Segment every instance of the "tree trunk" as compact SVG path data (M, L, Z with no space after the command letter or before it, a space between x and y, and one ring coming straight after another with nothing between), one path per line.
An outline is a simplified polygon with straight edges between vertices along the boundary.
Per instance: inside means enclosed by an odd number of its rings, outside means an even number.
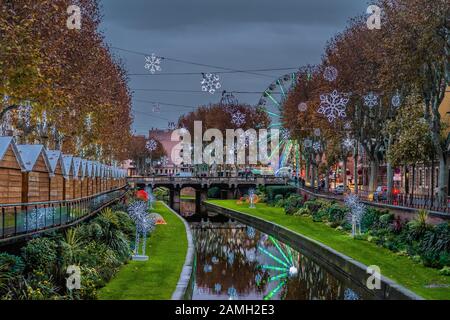
M354 193L357 194L358 194L358 147L356 144L356 146L354 149L354 154L353 159L354 157Z
M347 183L347 158L345 155L343 158L343 171L342 176L343 182L344 192L346 191Z
M328 192L330 187L329 182L329 174L330 168L327 168L327 171L325 175L325 191L327 191Z
M378 182L377 180L378 176L378 161L375 157L374 159L370 159L370 168L369 187L369 192L372 193L376 190Z
M438 204L443 207L447 207L448 183L448 177L447 158L445 153L440 153L439 156L439 180L438 178L439 187L437 196L438 198Z
M309 159L306 160L305 171L305 184L308 184L310 181L310 177L311 165Z
M393 168L391 163L389 161L387 164L387 195L388 203L391 203L392 198L393 182Z

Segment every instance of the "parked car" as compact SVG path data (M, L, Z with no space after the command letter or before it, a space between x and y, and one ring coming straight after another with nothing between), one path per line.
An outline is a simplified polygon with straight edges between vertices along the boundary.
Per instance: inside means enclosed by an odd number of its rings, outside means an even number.
M337 195L342 195L342 194L351 192L350 188L347 185L345 189L344 190L344 185L340 184L342 185L338 185L334 188L333 193Z
M388 190L387 186L378 186L375 191L373 195L373 199L374 201L387 200L387 190ZM393 188L392 191L392 195L395 197L399 195L400 194L400 190L396 188Z

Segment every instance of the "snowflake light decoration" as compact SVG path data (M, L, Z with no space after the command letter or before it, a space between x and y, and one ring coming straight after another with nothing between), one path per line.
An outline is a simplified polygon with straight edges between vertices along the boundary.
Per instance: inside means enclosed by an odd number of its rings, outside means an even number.
M336 80L338 75L338 71L335 67L331 66L327 66L324 71L323 75L324 79L330 82L332 82Z
M315 128L314 130L314 134L316 137L320 137L321 135L321 130L319 128Z
M321 101L320 106L317 112L326 116L330 123L334 122L338 117L342 118L346 117L346 107L349 101L349 99L346 94L339 94L335 89L332 93L320 95L320 99Z
M233 252L229 252L227 256L227 260L228 264L232 265L234 263L235 257L235 256Z
M154 104L153 105L152 112L155 113L160 113L161 111L160 105L156 103Z
M319 152L321 149L321 143L319 142L314 142L312 145L312 147L315 152Z
M242 113L238 111L234 113L233 112L231 122L235 125L239 127L246 123L245 114Z
M253 227L247 226L247 232L246 230L247 236L250 239L254 239L255 235L256 235L256 231Z
M204 273L208 273L212 272L212 266L208 264L206 264L203 269Z
M221 292L222 288L221 284L217 283L214 285L214 290L217 294Z
M229 296L229 300L236 300L238 297L237 291L234 287L230 287L227 292Z
M351 150L353 148L354 144L354 139L352 139L348 137L344 139L342 143L343 148L347 150Z
M161 71L162 69L160 65L161 63L161 58L156 56L153 52L151 56L146 56L145 59L145 69L149 70L153 75L156 71Z
M376 94L372 92L369 92L368 94L364 96L364 105L370 108L372 108L378 105L379 103L379 96Z
M146 144L146 148L150 151L151 151L151 152L156 150L157 148L157 144L155 140L153 139L149 140Z
M344 290L344 300L358 300L360 299L357 293L355 293L352 289L348 288Z
M308 108L307 104L304 102L300 103L298 106L298 110L301 112L306 112Z
M311 148L312 146L312 140L309 139L305 139L304 142L304 146L307 148Z
M92 115L90 114L88 114L85 119L85 126L87 131L90 132L92 129Z
M284 128L282 128L281 131L281 136L283 140L289 140L291 136L290 133L290 131L288 129Z
M358 234L361 234L361 221L365 213L365 205L362 203L357 195L352 194L348 196L347 196L344 201L345 205L350 209L350 218L352 226L352 235L354 236Z
M344 126L344 130L351 130L351 121L350 123L349 121L345 123Z
M162 166L167 166L168 164L168 158L167 156L163 156L160 161L161 161Z
M209 73L205 74L203 74L203 78L201 82L201 87L203 92L209 92L210 94L214 94L217 89L221 88L221 85L219 76L215 74Z
M396 108L398 108L401 104L401 97L399 93L397 93L392 97L391 102L392 106Z
M213 256L211 260L211 261L213 264L217 264L219 261L219 259L215 256Z

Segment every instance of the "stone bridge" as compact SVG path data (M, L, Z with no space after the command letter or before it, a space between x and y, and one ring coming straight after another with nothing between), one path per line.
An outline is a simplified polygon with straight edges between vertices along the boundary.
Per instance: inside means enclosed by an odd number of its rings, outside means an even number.
M151 187L151 188L164 187L170 189L170 206L179 212L180 206L180 199L181 189L189 187L195 189L196 193L195 199L197 213L201 213L201 203L207 199L207 192L209 188L218 187L221 189L222 198L229 199L239 196L242 191L249 188L255 188L259 186L278 185L284 185L288 182L285 178L271 177L251 177L247 178L233 177L177 177L159 176L153 177L136 176L127 178L129 185L140 188Z

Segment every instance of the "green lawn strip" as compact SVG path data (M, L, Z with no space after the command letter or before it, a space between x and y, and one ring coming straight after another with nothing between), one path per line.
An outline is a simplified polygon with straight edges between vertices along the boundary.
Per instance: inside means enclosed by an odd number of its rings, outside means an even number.
M324 244L366 265L376 265L380 267L382 275L393 280L424 298L431 299L450 299L450 287L442 287L450 285L450 277L440 275L438 270L426 267L414 262L408 257L398 255L389 250L366 241L352 239L348 234L334 229L322 223L313 222L310 217L306 217L290 216L285 214L283 208L270 207L265 204L257 204L257 209L250 209L246 204L238 205L235 200L211 200L207 202L217 205L245 213L280 225ZM441 287L437 287L428 288L427 285L441 285Z
M104 287L99 290L99 299L104 300L165 300L170 299L177 285L186 257L188 244L184 224L176 215L165 207L161 202L157 202L155 209L151 212L156 212L162 215L167 223L167 225L158 225L156 229L149 238L147 244L147 253L150 259L146 262L130 261L127 265L123 266L116 276Z
M183 195L180 197L182 200L194 200L196 199L195 196Z

